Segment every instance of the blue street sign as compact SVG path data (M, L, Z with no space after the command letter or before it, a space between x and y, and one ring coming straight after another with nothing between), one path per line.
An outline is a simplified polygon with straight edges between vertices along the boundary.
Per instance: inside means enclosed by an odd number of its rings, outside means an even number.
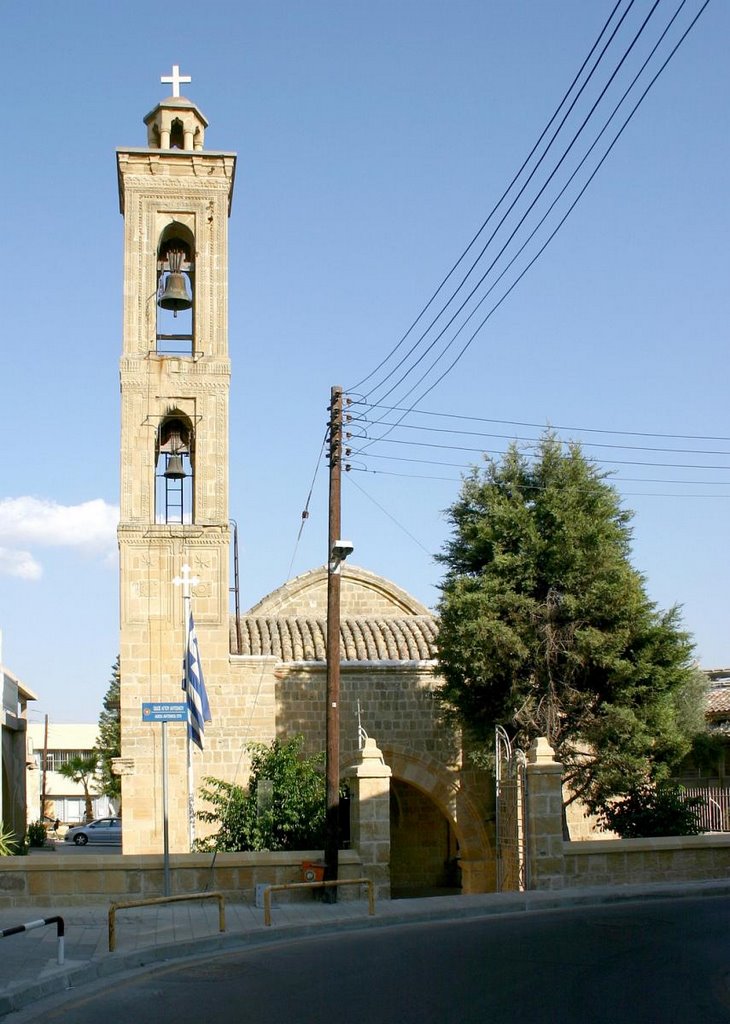
M142 703L142 722L187 721L188 715L187 702L176 702L174 703Z

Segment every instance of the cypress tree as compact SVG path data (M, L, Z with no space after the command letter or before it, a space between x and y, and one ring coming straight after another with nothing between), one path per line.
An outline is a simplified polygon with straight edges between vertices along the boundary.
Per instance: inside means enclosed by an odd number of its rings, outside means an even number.
M479 740L490 741L495 725L504 725L516 742L526 747L537 735L545 735L564 764L573 793L595 809L612 795L663 778L690 747L693 734L701 728L701 681L693 660L693 643L682 626L678 607L662 612L648 597L643 576L631 564L631 517L603 472L585 456L577 443L565 445L548 432L531 458L513 443L500 461L489 459L464 480L460 496L447 513L453 532L438 560L445 566L439 608L438 655L442 680L440 700Z

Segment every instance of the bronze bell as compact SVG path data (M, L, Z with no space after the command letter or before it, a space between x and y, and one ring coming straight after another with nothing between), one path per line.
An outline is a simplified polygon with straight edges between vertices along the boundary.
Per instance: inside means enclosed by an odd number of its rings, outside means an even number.
M167 277L164 292L158 302L159 306L166 310L171 310L176 315L178 311L192 308L192 300L188 294L185 275L181 272L170 272Z
M186 474L183 465L181 456L178 454L173 454L169 456L165 470L163 474L164 478L170 480L180 480L185 478Z

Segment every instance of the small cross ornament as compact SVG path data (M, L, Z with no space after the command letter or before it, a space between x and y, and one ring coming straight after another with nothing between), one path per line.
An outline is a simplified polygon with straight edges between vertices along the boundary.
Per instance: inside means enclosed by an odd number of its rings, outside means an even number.
M182 566L181 572L181 576L176 576L172 581L175 586L183 586L182 594L184 598L190 598L190 587L196 585L199 581L198 577L190 575L191 571L190 567L187 563Z

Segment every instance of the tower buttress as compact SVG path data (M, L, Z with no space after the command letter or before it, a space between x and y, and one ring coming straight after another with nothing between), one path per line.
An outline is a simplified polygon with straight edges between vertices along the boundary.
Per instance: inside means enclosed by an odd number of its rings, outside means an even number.
M148 147L117 150L120 210L124 218L124 276L123 341L120 365L121 407L121 488L118 536L120 559L120 640L122 755L128 774L123 775L124 853L149 853L162 851L161 762L159 725L142 724L142 702L181 702L181 672L184 637L181 595L171 582L186 562L199 580L193 592L193 611L207 680L225 679L229 649L228 620L229 592L228 420L230 373L227 331L228 222L235 174L236 154L203 149L206 119L195 104L178 94L180 84L190 80L173 67L173 96L159 103L145 118ZM185 726L169 726L169 803L185 803ZM187 821L182 813L170 819L170 849L175 853L187 850Z

